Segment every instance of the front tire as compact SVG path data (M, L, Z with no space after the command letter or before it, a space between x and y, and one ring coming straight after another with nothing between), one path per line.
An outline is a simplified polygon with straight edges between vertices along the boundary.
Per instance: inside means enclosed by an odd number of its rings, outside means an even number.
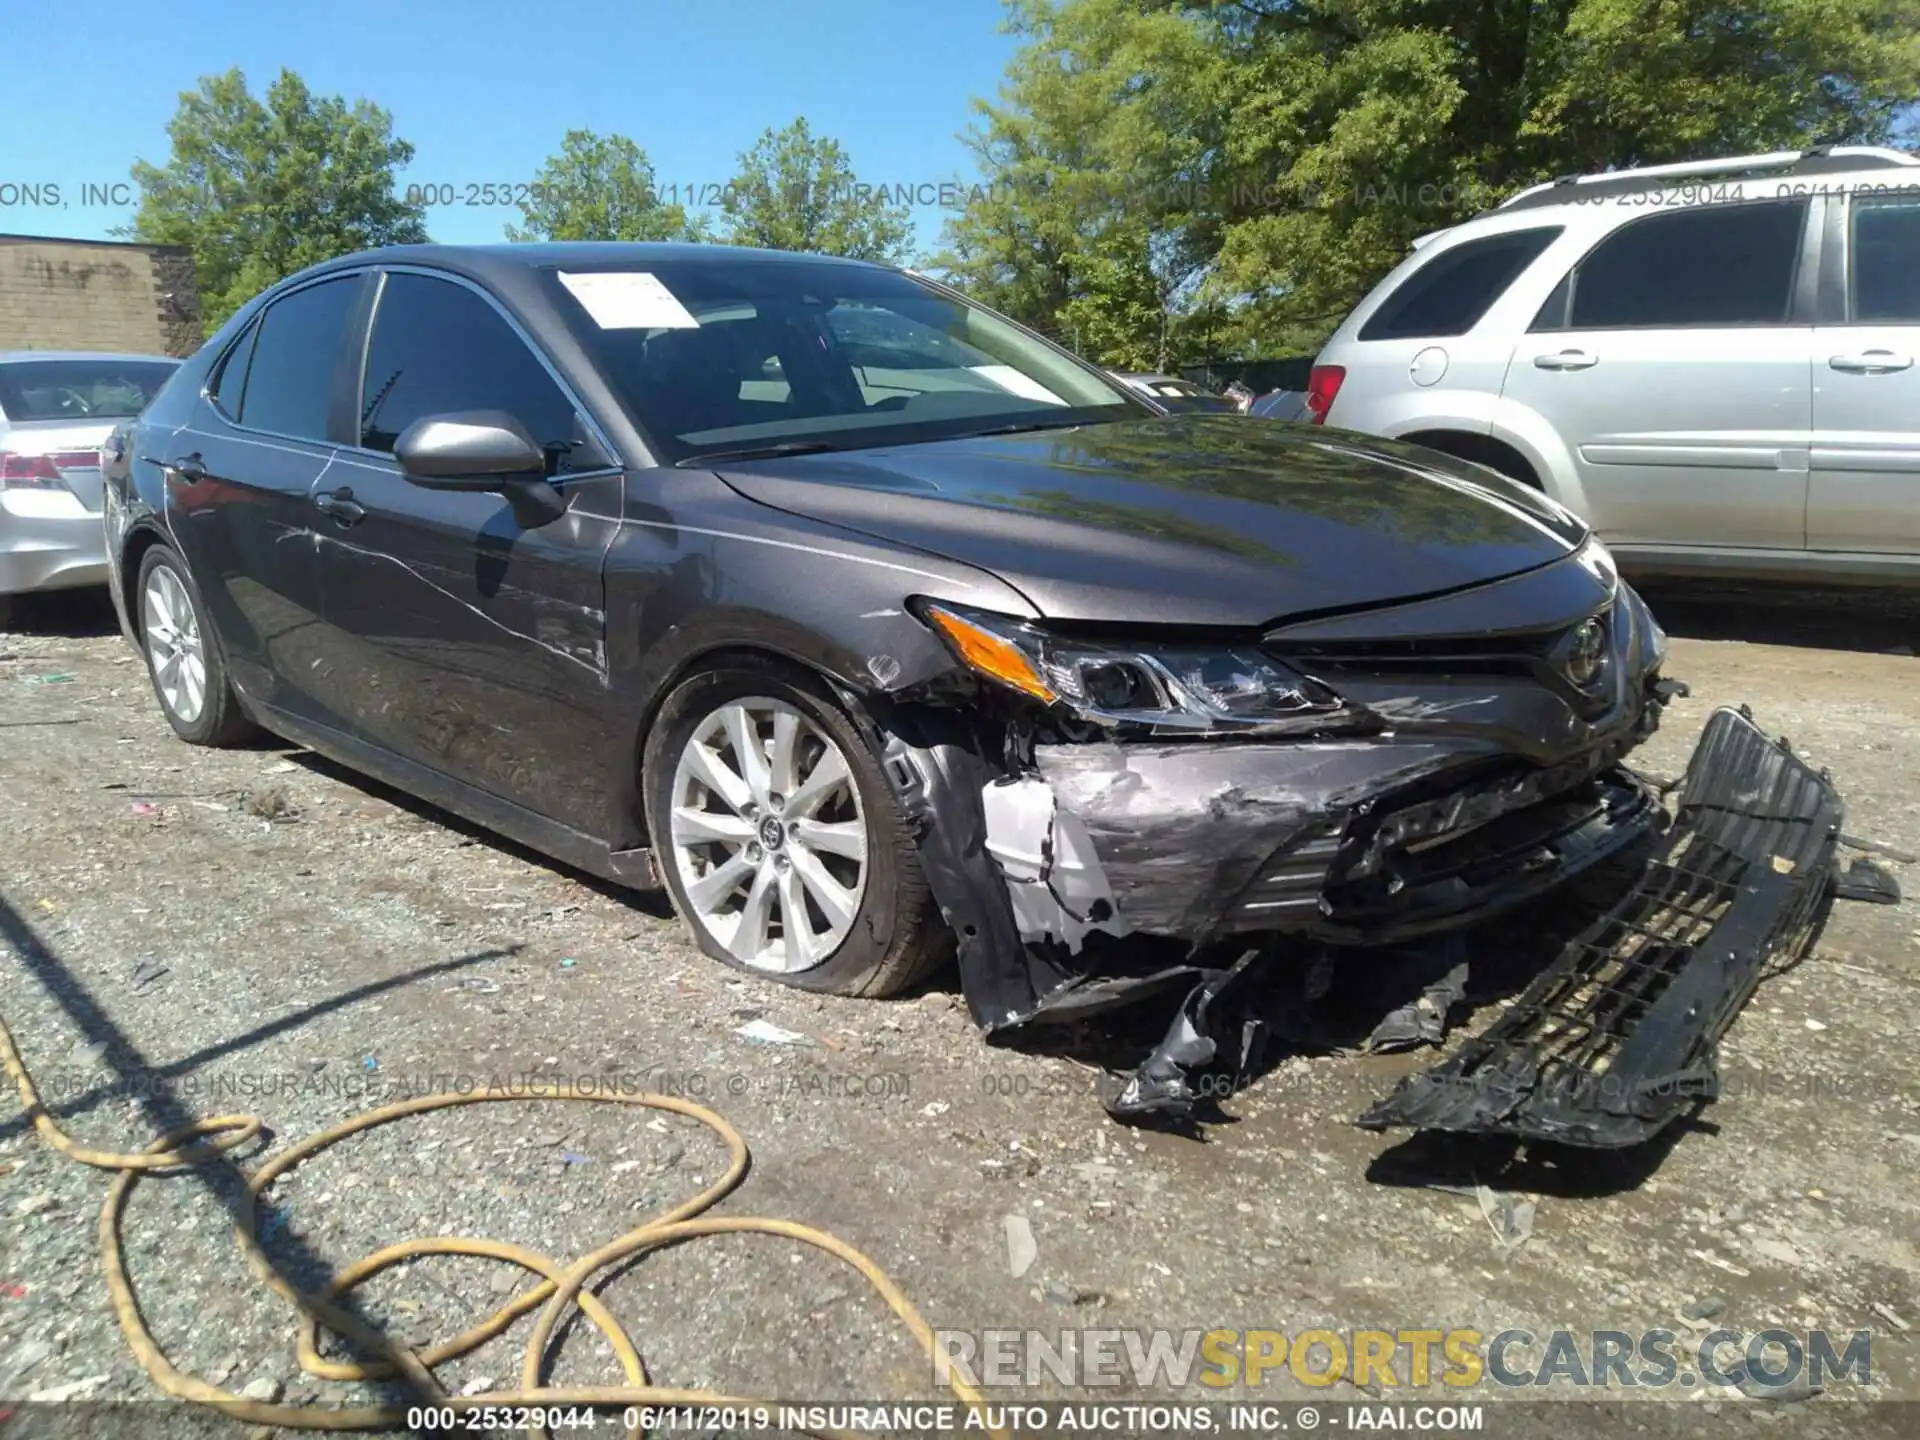
M256 731L243 713L233 691L203 603L181 558L165 544L155 544L143 556L135 588L134 619L157 699L168 722L180 738L192 744L220 747L239 745Z
M801 669L743 656L690 677L671 692L650 731L643 756L645 811L652 843L673 904L704 952L727 965L808 990L871 998L896 994L930 971L945 954L947 931L929 895L914 846L885 778L854 726L818 682Z

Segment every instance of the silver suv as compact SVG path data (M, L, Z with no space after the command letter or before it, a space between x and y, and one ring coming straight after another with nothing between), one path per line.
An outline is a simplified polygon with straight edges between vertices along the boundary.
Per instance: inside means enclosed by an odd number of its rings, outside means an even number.
M1643 572L1920 583L1920 159L1893 149L1836 147L1573 177L1534 187L1462 225L1425 237L1346 319L1317 358L1308 399L1311 420L1423 443L1485 464L1531 484L1590 520L1627 568Z

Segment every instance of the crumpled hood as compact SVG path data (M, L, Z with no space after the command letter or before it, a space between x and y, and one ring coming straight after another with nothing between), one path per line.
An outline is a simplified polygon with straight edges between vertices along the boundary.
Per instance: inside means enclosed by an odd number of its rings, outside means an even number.
M1344 432L1227 416L1193 415L730 464L719 472L736 491L760 503L974 565L1015 585L1047 618L1132 624L1259 626L1284 617L1400 601L1503 578L1563 558L1585 538L1580 522L1533 492L1420 447Z

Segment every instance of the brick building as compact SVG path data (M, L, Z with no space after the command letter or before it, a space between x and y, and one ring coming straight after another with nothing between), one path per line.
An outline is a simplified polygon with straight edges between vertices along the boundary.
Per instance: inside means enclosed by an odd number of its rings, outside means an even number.
M0 351L28 349L95 350L185 356L197 349L203 339L199 301L191 255L185 247L0 234Z

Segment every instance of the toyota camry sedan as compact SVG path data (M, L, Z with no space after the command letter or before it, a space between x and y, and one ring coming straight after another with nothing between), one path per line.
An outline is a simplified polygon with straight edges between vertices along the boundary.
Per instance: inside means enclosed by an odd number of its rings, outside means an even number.
M1313 946L1369 947L1468 926L1665 835L1619 922L1761 871L1770 883L1739 913L1738 962L1703 982L1694 963L1725 904L1628 962L1612 937L1590 939L1611 1015L1588 1050L1526 1040L1525 1056L1581 1074L1693 1064L1826 881L1832 792L1736 713L1715 716L1673 814L1623 760L1654 726L1668 693L1663 632L1580 521L1538 492L1417 445L1160 410L1105 373L936 282L875 264L717 246L402 247L333 260L282 282L241 309L109 448L105 519L114 595L167 722L188 743L225 746L262 727L603 878L666 891L700 947L717 961L810 990L888 996L954 954L971 1014L990 1033L1130 1001L1165 1005L1169 1038L1113 1104L1118 1114L1180 1107L1231 1029L1229 1000ZM1535 1128L1578 1125L1579 1095L1558 1086ZM1658 997L1704 986L1716 1003L1666 1017ZM1778 816L1746 813L1779 790Z

